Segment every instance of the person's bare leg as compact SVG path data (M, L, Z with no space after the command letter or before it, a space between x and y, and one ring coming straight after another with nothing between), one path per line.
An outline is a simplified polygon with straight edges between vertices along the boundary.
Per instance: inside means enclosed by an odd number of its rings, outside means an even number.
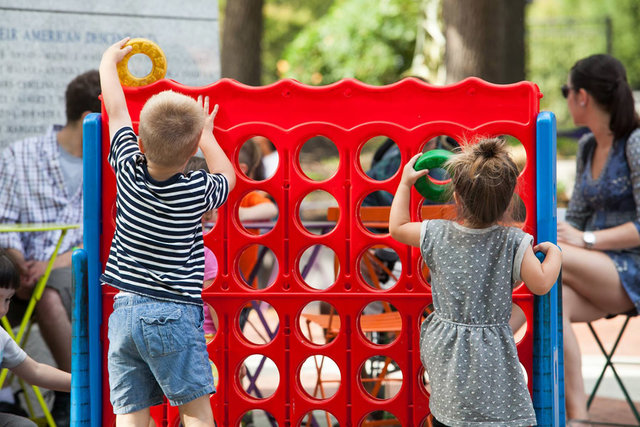
M210 427L214 426L214 421L211 407L211 403L208 394L178 407L182 424L184 427Z
M116 415L116 427L149 427L151 419L149 407L135 412L127 414L120 414Z
M601 311L575 292L571 287L563 286L563 337L564 353L566 414L568 419L588 419L587 400L582 372L582 356L580 347L572 326L572 320L579 321L590 321L599 319L605 316L605 312Z
M566 410L568 419L588 419L588 414L586 406L587 401L582 374L582 357L579 345L571 324L578 322L589 322L602 318L608 314L624 312L631 309L633 305L620 283L618 273L612 260L604 253L597 251L591 251L571 246L563 246L563 341L564 347L565 387Z
M71 324L59 294L56 290L50 289L45 289L40 300L37 305L35 310L38 318L38 322L43 338L48 346L60 370L71 372L71 339L72 333Z
M609 314L617 314L631 310L634 306L621 284L615 265L609 256L602 252L584 249L569 245L561 245L563 256L563 262L562 275L563 285L568 286L599 309ZM577 319L573 322L585 321Z

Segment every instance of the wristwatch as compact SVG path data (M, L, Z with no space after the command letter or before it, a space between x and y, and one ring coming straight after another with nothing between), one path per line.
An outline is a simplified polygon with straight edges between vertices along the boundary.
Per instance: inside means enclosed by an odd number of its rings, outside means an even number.
M596 242L596 237L594 233L590 231L585 231L583 234L583 239L584 247L587 249L592 249L594 245Z

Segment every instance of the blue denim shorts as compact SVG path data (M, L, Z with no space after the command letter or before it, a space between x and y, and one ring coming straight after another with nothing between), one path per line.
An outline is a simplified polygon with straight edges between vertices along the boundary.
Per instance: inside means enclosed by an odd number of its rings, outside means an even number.
M110 316L108 327L109 348L108 353L108 367L110 390L110 400L115 414L127 414L162 403L164 394L172 405L177 406L182 405L202 396L216 392L206 347L203 328L204 320L202 306L164 301L134 294L127 293L116 297L113 312Z

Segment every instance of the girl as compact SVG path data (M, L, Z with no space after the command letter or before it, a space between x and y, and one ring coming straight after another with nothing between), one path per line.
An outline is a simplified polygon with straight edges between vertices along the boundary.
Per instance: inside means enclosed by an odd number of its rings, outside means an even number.
M517 228L500 225L512 198L517 181L518 169L506 150L502 139L482 139L476 144L466 146L445 165L452 176L453 194L459 212L460 222L444 220L410 221L409 206L411 188L418 178L427 174L428 170L414 171L414 165L421 154L416 155L406 164L392 204L390 216L390 232L392 237L400 242L420 248L425 262L430 269L434 311L423 324L421 330L421 358L431 382L430 410L434 418L434 426L527 426L536 424L535 414L522 370L518 360L514 338L508 323L511 313L513 287L521 281L537 296L548 292L558 277L562 256L558 247L546 241L531 248L532 236ZM533 251L541 251L547 256L541 265Z

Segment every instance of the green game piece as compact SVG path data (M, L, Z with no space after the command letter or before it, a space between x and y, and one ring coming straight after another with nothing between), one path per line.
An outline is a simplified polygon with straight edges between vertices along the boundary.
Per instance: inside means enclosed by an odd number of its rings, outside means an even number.
M418 179L414 185L417 191L425 198L434 202L442 203L448 201L450 195L448 190L450 186L450 183L444 184L436 184L425 176ZM434 149L423 154L417 161L413 167L417 171L425 169L432 169L441 167L454 154L448 150L438 149Z

